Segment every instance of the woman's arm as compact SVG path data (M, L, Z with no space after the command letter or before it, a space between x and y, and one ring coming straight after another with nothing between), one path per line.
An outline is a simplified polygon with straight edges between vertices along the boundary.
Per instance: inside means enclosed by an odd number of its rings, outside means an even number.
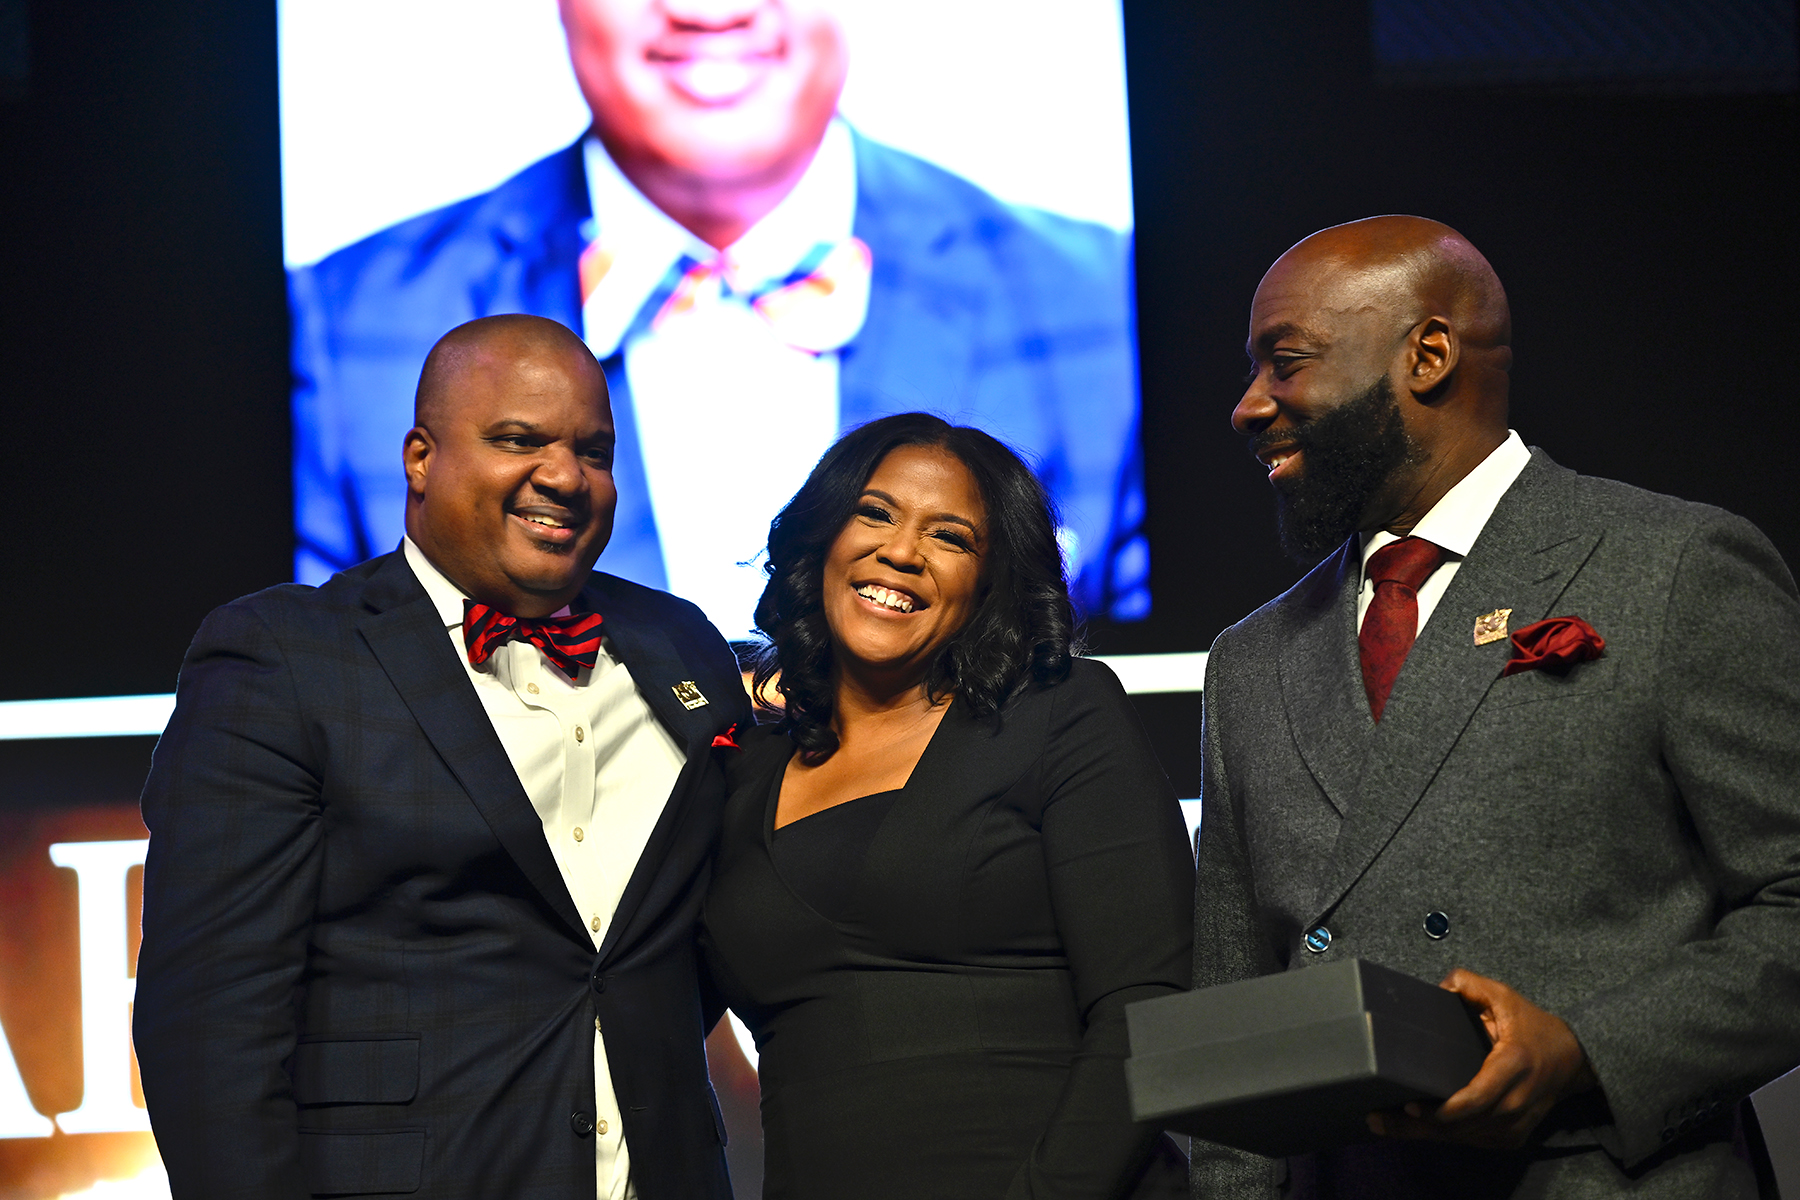
M1193 862L1178 801L1118 680L1103 665L1083 661L1055 692L1040 776L1045 797L1042 838L1055 922L1066 951L1086 1032L1052 1119L1007 1192L1009 1199L1124 1196L1148 1162L1158 1131L1131 1120L1122 1064L1129 1050L1123 1008L1132 1002L1186 989L1191 974Z

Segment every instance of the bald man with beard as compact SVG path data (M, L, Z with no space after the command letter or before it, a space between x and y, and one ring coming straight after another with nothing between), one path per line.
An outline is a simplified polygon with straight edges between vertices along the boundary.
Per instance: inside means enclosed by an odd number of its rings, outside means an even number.
M408 496L402 546L312 587L287 584L227 604L204 622L181 669L176 710L157 748L142 804L150 832L134 1028L148 1110L176 1200L390 1194L461 1200L731 1200L702 1039L721 1009L701 996L693 931L719 823L731 727L751 719L732 652L693 604L592 570L612 530L614 432L603 371L578 336L542 317L500 315L464 324L443 337L426 360L402 457Z
M1207 666L1196 948L1197 987L1359 957L1453 989L1478 1012L1495 1044L1477 1076L1447 1101L1370 1115L1368 1142L1279 1162L1197 1144L1194 1180L1198 1197L1754 1197L1753 1168L1734 1152L1742 1100L1800 1061L1800 611L1789 569L1750 524L1720 510L1573 473L1508 430L1510 319L1505 293L1486 259L1450 227L1396 215L1325 229L1293 247L1266 273L1253 302L1248 349L1255 370L1232 420L1270 474L1286 549L1317 566L1294 588L1219 636Z

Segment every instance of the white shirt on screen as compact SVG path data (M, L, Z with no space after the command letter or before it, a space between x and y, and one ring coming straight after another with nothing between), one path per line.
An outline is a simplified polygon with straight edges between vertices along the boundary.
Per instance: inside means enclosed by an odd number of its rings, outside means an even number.
M819 247L850 238L856 207L855 145L847 125L834 118L805 174L781 203L721 254L657 208L621 173L597 138L588 136L583 150L595 228L589 232L606 248L609 263L583 305L584 339L601 360L623 347L627 380L670 591L693 600L728 638L746 634L766 578L750 562L763 547L769 523L839 434L839 355L834 348L817 354L783 342L744 296L788 277ZM721 262L736 294L702 291L691 309L652 328L638 324L639 314L684 255L700 262ZM842 334L847 343L866 315L866 293Z
M1418 628L1421 632L1500 500L1529 462L1530 455L1516 431L1509 430L1508 438L1454 486L1428 512L1411 533L1445 549L1445 559L1418 589ZM1363 579L1358 597L1358 631L1373 598L1374 587L1367 575L1367 562L1377 550L1400 539L1384 530L1364 536L1362 548Z
M572 682L531 643L515 640L502 644L480 668L469 664L462 631L465 594L432 565L410 537L403 541L405 558L438 611L455 650L535 811L576 909L586 917L595 949L602 944L620 899L686 760L682 748L645 703L626 665L615 658L604 640L594 667ZM612 1087L604 1041L597 1028L594 1039L597 1195L600 1200L635 1200L619 1104Z

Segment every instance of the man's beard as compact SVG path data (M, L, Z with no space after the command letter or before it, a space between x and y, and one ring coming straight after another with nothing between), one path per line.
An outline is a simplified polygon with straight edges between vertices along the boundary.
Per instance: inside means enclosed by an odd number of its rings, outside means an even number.
M1397 394L1385 374L1357 397L1268 441L1285 442L1303 454L1302 473L1289 487L1276 489L1280 538L1284 551L1305 565L1315 562L1355 533L1373 497L1403 468L1418 460L1416 450L1405 429Z

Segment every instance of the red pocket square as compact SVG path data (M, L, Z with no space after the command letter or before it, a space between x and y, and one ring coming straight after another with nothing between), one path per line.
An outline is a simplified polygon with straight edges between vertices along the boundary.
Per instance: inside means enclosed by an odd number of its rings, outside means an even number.
M711 743L712 748L728 748L736 750L741 749L734 736L738 727L735 723L722 733L715 735Z
M1503 677L1530 670L1547 670L1560 675L1579 663L1602 657L1606 643L1593 627L1579 617L1551 617L1521 628L1511 634L1513 654L1503 670Z

